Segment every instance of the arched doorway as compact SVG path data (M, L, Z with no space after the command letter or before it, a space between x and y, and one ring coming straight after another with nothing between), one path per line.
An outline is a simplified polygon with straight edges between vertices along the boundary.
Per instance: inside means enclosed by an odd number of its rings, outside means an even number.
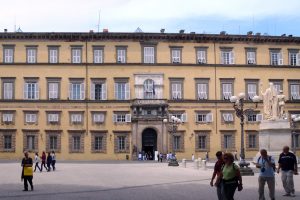
M151 160L152 160L156 159L154 157L155 153L153 152L157 151L157 135L156 131L152 128L148 128L144 130L142 134L142 149L143 153L148 154L148 158Z

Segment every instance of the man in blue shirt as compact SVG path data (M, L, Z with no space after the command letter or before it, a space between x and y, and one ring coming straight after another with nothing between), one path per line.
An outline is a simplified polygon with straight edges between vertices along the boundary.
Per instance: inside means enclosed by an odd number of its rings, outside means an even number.
M260 169L259 178L258 176L259 190L259 200L265 200L264 192L264 188L266 181L269 189L269 195L271 200L275 200L275 162L273 158L266 153L268 152L264 149L261 149L260 152L261 156L258 159L256 165L256 167Z

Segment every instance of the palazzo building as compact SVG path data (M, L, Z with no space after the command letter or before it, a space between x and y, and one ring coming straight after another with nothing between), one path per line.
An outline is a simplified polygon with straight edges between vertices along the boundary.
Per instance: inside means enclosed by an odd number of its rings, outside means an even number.
M212 158L217 150L232 152L240 150L241 136L240 119L235 116L233 107L228 98L244 91L246 95L246 108L256 109L246 117L245 128L245 139L246 157L251 159L258 151L258 130L262 115L262 102L256 107L250 100L268 87L271 81L277 90L283 90L287 100L285 108L286 117L290 118L292 114L300 114L300 38L291 36L269 36L249 33L245 35L229 35L224 32L217 34L173 33L113 33L109 32L93 33L20 33L2 32L0 38L0 159L20 159L25 149L31 152L55 151L60 160L112 160L137 159L138 152L151 152L158 151L164 153L175 151L179 159L185 158L190 159L192 154L203 158L206 151ZM175 134L171 134L169 127L163 121L173 115L183 120ZM295 135L293 145L299 148L300 125L291 130Z

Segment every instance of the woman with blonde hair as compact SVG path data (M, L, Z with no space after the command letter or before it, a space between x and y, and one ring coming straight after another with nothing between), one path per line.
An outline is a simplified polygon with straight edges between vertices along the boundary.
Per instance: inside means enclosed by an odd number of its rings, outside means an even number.
M225 163L223 167L220 175L218 178L217 183L221 183L221 190L222 198L225 200L234 200L234 195L237 187L239 192L243 189L242 184L242 176L241 178L239 167L235 164L234 163L234 157L232 153L225 153L223 156L224 163Z

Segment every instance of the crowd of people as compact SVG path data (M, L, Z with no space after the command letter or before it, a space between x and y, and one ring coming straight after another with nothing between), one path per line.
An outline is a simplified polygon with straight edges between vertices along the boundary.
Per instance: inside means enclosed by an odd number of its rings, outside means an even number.
M297 157L293 153L289 151L289 146L283 147L283 152L279 156L278 162L278 166L276 169L276 164L274 159L272 156L268 155L267 150L263 149L260 150L260 155L257 160L254 164L259 169L258 184L258 192L259 200L265 200L264 191L265 184L267 183L269 190L269 196L271 200L275 200L275 173L281 173L281 178L283 186L285 193L283 196L288 196L295 197L295 191L294 186L293 175L298 175ZM231 153L224 153L219 150L216 154L217 160L214 167L214 171L210 183L211 186L215 186L217 190L217 195L219 200L233 200L236 189L238 189L238 191L242 191L243 189L242 179L239 167L234 163L236 156ZM216 181L214 181L216 177Z
M41 158L38 154L39 153L35 153L34 160L32 160L31 156L30 158L28 152L24 152L24 157L21 164L22 168L21 176L21 180L24 181L24 190L22 191L28 191L28 183L29 183L31 187L31 191L35 190L34 189L33 182L33 172L36 172L36 168L37 169L41 172L43 171L43 167L45 168L47 172L50 172L52 167L53 172L54 170L55 172L56 156L54 151L50 152L49 151L47 157L46 154L43 150ZM41 160L41 164L40 165L40 160ZM33 164L34 166L34 171L33 168Z

